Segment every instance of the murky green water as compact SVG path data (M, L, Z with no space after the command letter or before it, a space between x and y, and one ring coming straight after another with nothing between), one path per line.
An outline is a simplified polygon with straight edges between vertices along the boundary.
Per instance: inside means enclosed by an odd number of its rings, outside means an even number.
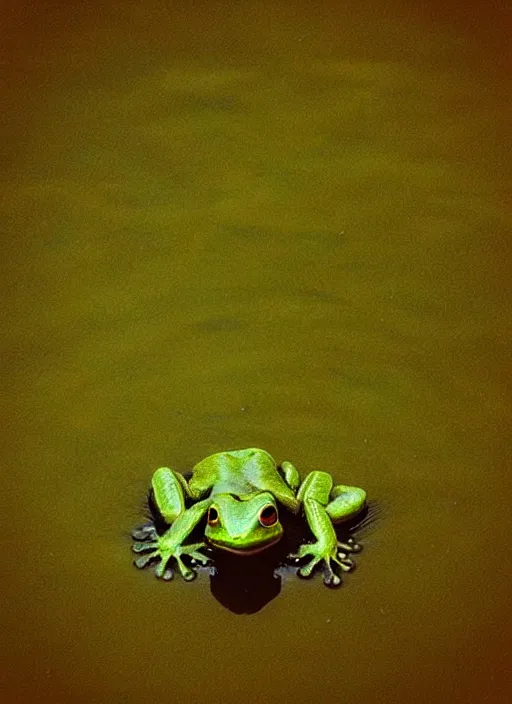
M506 702L510 646L510 212L505 208L508 186L505 12L484 8L350 3L290 2L111 3L38 3L38 9L3 9L4 137L2 146L3 458L2 700L8 704L43 702L233 702L277 699L281 702ZM143 519L143 500L153 469L165 463L184 470L211 452L256 445L307 470L325 468L340 482L362 484L380 507L379 518L359 536L365 547L340 591L285 575L278 595L253 615L237 615L218 602L204 573L194 583L161 583L131 566L129 531Z

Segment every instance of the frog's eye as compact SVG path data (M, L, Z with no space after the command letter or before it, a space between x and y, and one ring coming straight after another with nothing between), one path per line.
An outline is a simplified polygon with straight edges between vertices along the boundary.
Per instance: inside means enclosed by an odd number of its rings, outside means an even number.
M260 511L259 518L260 524L265 527L270 527L276 524L278 520L278 514L275 506L270 504L266 506Z
M208 524L213 526L218 524L220 520L219 517L218 511L215 507L211 506L208 510L207 519Z

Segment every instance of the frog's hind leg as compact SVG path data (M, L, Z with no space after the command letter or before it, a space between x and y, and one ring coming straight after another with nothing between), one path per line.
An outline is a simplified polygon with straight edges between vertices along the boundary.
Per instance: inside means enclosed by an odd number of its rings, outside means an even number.
M190 491L187 483L185 479L182 475L167 467L161 467L155 471L152 478L151 497L150 503L153 503L154 507L159 515L167 525L172 525L177 518L185 511L185 497L190 495Z
M330 492L330 500L326 507L326 511L334 523L339 523L347 521L354 517L362 511L366 504L366 492L362 489L358 487L342 485L335 485Z
M338 525L346 522L358 515L366 507L366 492L362 489L358 487L342 485L336 485L332 489L330 494L331 500L326 507L326 511L334 524ZM338 547L344 551L349 553L360 552L361 546L356 543L352 537L344 541L338 541Z
M172 570L167 568L167 564L172 556L172 552L162 550L160 542L160 533L164 532L175 523L178 518L185 513L185 496L191 495L185 478L180 474L166 467L157 469L152 478L152 484L148 501L150 510L154 518L154 522L147 523L131 532L135 542L132 546L132 551L138 554L143 553L133 562L140 570L159 559L160 563L156 566L155 573L161 578L167 580L171 579L173 575ZM188 572L184 565L179 564L181 573Z

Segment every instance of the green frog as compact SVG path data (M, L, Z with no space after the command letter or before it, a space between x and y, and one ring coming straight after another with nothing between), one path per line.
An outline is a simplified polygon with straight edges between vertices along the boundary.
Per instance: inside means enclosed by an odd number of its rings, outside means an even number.
M145 554L134 561L139 569L159 559L155 574L162 579L171 579L174 573L168 565L174 560L183 578L188 581L196 576L193 564L206 564L208 559L200 550L207 544L221 550L247 556L256 554L275 544L284 535L278 508L282 507L296 515L304 513L308 525L316 541L301 545L296 553L288 556L297 561L309 558L299 569L300 576L309 577L316 566L323 563L325 585L337 586L341 580L332 567L347 571L354 566L347 554L361 549L350 537L347 542L339 542L333 524L353 518L365 508L366 492L361 488L334 484L331 474L321 471L311 471L301 483L299 473L292 463L285 461L279 467L268 452L255 448L217 453L195 464L189 481L180 473L166 467L157 469L152 478L152 499L163 519L170 527L160 536L151 523L133 532L134 539L133 552ZM185 542L206 514L205 541L190 544ZM189 557L190 567L182 561L184 555Z

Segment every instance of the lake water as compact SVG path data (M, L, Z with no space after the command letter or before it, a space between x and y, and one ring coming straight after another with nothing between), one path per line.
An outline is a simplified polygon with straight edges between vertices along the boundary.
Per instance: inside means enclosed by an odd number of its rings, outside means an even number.
M210 2L149 2L6 4L2 12L2 216L3 518L2 701L7 704L176 701L215 704L276 699L281 702L510 702L510 367L511 335L509 99L506 10L497 6L403 3ZM365 547L339 590L325 589L319 576L306 582L288 573L254 613L237 613L222 602L205 572L193 582L162 582L132 566L130 530L144 520L144 500L153 470L164 463L184 471L212 452L257 445L307 471L324 468L340 483L363 485L374 505L373 521L356 535Z

